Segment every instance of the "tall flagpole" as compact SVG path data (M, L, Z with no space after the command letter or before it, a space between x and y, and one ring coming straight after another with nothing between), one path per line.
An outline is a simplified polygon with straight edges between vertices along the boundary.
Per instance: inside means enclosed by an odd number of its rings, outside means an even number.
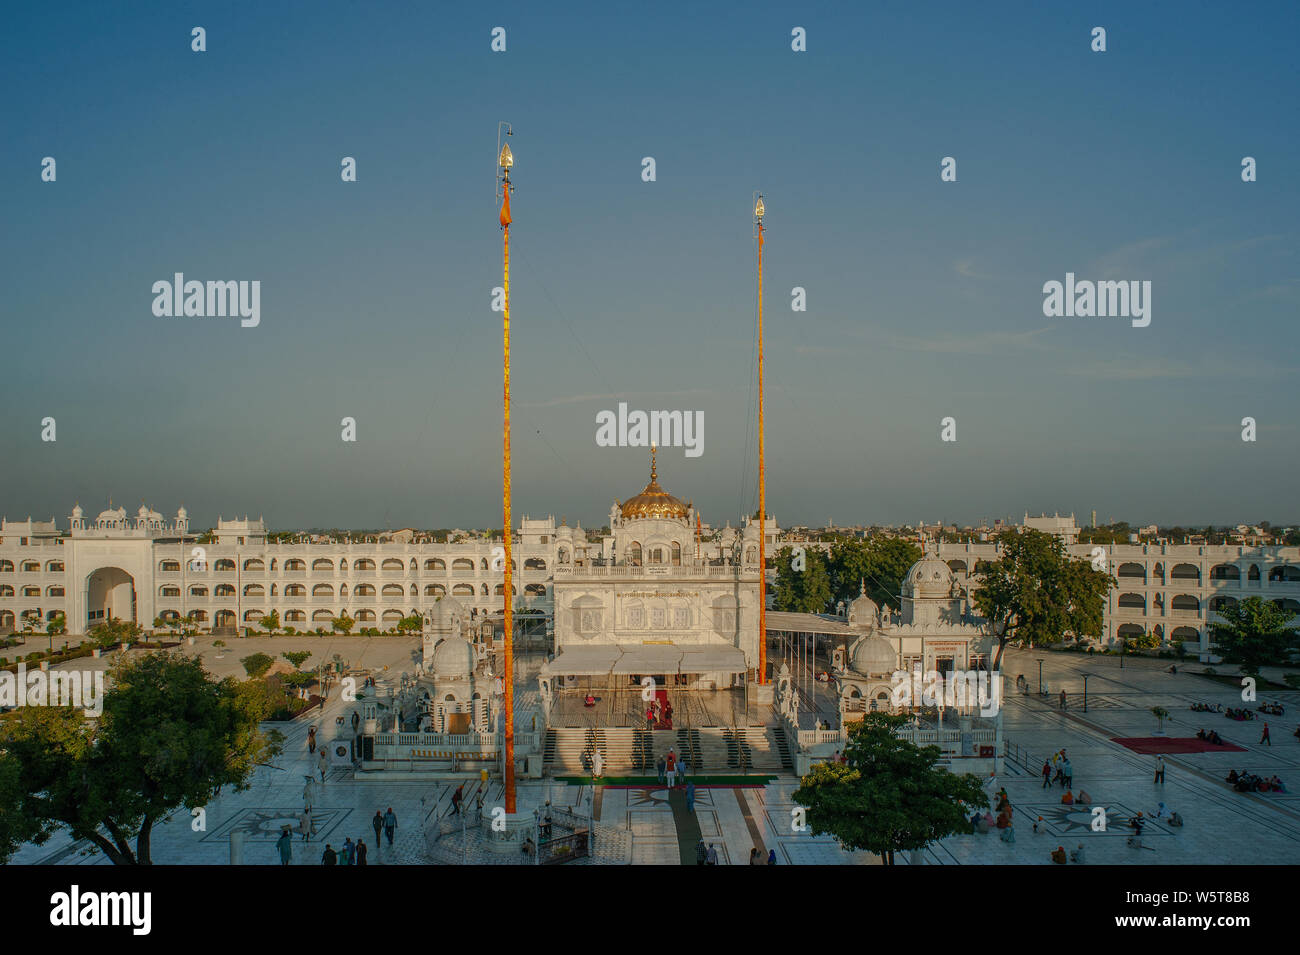
M764 224L765 207L761 193L757 199L754 212L758 243L758 439L759 461L758 479L759 559L759 664L758 681L760 685L767 683L766 604L766 577L765 544L766 517L765 506L765 458L764 377L765 365L763 335L763 276L762 259L764 240Z
M513 165L513 157L508 144L503 144L497 161L501 169L502 195L500 222L503 233L503 469L504 609L504 658L503 677L504 688L505 810L508 815L516 813L516 792L514 746L514 712L512 586L511 452L510 447L510 333L509 290L509 239L511 219L509 198L511 190L510 170Z

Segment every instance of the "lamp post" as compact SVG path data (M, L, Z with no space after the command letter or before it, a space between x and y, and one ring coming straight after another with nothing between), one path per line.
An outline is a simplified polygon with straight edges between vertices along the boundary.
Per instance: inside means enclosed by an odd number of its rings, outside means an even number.
M1037 659L1038 665L1038 692L1041 697L1043 692L1042 677L1042 665L1043 661L1042 657Z
M765 430L764 377L765 365L763 331L763 281L762 258L764 239L764 228L765 204L760 193L756 198L754 209L755 233L758 243L758 437L759 467L758 471L759 567L759 639L758 684L766 684L767 647L766 638L765 496Z
M503 514L504 574L503 595L504 609L503 686L504 706L505 812L512 815L516 812L515 768L514 764L513 679L512 557L510 423L509 237L511 224L510 195L513 188L510 178L513 156L508 144L501 142L497 161L499 169L498 184L502 201L499 220L503 235ZM509 124L504 124L507 137L513 134ZM498 139L500 143L502 128L499 124Z
M1083 712L1087 713L1087 686L1088 674L1084 673L1083 676Z

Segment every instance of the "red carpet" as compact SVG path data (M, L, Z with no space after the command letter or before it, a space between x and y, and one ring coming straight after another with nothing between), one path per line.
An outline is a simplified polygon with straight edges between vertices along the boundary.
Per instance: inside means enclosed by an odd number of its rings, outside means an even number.
M1148 755L1169 754L1186 754L1206 752L1243 752L1247 750L1226 741L1221 745L1216 745L1195 737L1188 738L1143 737L1139 738L1112 738L1112 741L1124 746L1135 752Z

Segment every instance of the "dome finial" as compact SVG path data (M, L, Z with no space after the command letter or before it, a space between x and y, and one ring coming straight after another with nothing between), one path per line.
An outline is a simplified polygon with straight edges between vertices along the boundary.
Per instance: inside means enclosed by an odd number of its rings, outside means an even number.
M656 446L652 444L651 447L651 482L655 481L657 478L657 471L656 454L657 450Z
M865 577L860 578L860 596L865 596Z

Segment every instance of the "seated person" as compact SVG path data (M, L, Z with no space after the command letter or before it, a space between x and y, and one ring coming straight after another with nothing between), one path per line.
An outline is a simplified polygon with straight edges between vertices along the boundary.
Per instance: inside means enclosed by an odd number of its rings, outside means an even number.
M1157 809L1153 815L1153 818L1157 819L1161 819L1166 817L1168 813L1164 802L1160 802Z
M1085 852L1083 844L1079 844L1076 850L1073 851L1070 855L1070 860L1075 863L1082 864L1085 862Z
M1074 805L1074 799L1071 792L1068 789L1061 798L1061 803L1065 805Z
M1040 814L1033 824L1033 831L1035 834L1046 831L1046 827L1042 816Z
M990 832L992 827L987 819L983 816L980 816L975 820L974 825L975 831L980 834L986 834Z
M1091 796L1081 789L1079 793L1075 799L1075 803L1081 805L1090 805L1092 802Z
M1169 819L1169 825L1175 827L1183 827L1183 819L1176 811L1171 813Z
M1066 852L1062 846L1058 846L1050 855L1053 862L1059 864L1066 864L1067 860Z
M1009 810L1005 810L1000 812L997 818L996 825L997 829L1005 829L1011 826L1011 814Z
M1137 815L1131 818L1129 824L1129 828L1133 828L1140 837L1141 833L1146 821L1143 813L1140 810Z
M1001 841L1008 843L1015 843L1014 827L1008 826L1001 830L1000 837Z
M588 693L584 699L584 707L594 707L596 702L594 696Z
M1235 784L1242 775L1235 770L1231 770L1226 778L1226 781L1231 784Z
M1207 738L1206 734L1203 728L1197 730L1196 737L1197 739L1204 740Z

